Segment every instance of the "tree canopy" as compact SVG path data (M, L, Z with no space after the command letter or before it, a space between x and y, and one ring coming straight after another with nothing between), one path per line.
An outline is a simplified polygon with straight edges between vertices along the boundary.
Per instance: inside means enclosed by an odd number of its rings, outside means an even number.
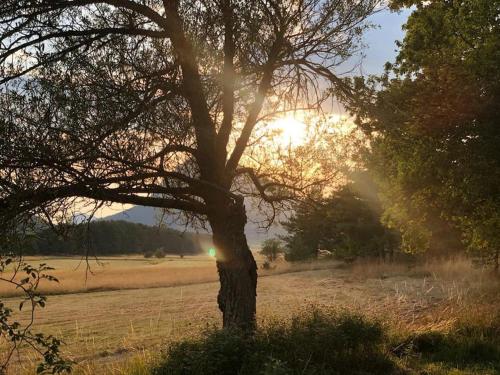
M306 203L299 204L296 208L294 214L284 225L289 234L284 237L287 248L287 259L293 261L314 258L318 257L318 250L329 250L336 258L350 260L359 257L374 257L382 259L393 254L398 246L398 234L386 228L381 222L379 202L366 195L360 193L355 184L350 183L318 204L312 206Z
M409 251L424 250L444 241L442 246L457 250L461 247L458 240L462 239L469 250L486 258L495 259L498 268L498 255L500 247L500 165L498 115L500 111L500 2L486 0L442 1L394 1L392 5L418 5L407 21L405 38L400 44L400 52L394 64L389 64L387 74L383 77L371 80L371 84L358 86L362 104L354 109L360 126L372 135L372 152L368 157L369 163L381 187L386 223L402 231L404 247Z
M149 0L137 2L128 0L74 1L3 1L0 10L2 45L0 60L2 67L2 208L13 212L45 209L52 218L69 198L82 197L97 201L140 204L178 210L205 217L214 209L206 194L216 192L232 199L241 194L260 197L269 203L301 194L310 182L298 178L299 168L290 159L299 155L280 155L284 158L271 172L269 163L258 163L264 157L255 151L249 159L241 160L257 126L280 113L300 107L315 108L328 97L329 91L319 86L326 80L328 89L341 91L345 88L332 70L349 57L357 44L364 20L375 8L376 0L364 0L351 5L349 1L262 2L200 1L194 2ZM244 189L242 179L253 184L253 189Z

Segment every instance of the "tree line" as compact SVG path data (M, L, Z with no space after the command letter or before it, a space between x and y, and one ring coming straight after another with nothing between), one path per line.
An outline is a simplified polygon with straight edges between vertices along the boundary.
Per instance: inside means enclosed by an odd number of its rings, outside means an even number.
M83 255L87 254L99 256L104 255L145 254L161 249L165 254L186 255L200 254L203 250L201 241L204 236L192 233L182 233L172 229L163 227L155 227L123 221L95 221L88 224L82 224L72 228L62 235L58 231L48 228L38 231L27 244L23 251L27 255Z
M398 232L386 227L381 220L382 209L379 202L374 195L368 196L359 191L356 183L349 183L329 196L318 201L314 204L302 203L296 206L294 213L289 220L283 223L287 233L282 239L286 247L285 258L290 261L298 261L308 259L317 258L324 249L335 258L351 261L359 257L365 257L392 260L399 249L400 239Z

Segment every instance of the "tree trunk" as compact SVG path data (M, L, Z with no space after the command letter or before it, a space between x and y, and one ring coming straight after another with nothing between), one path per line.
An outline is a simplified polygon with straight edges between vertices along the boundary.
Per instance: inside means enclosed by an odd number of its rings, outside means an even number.
M500 262L500 249L496 249L494 256L494 271L497 275L499 274Z
M245 208L242 201L237 201L226 204L227 210L222 209L210 221L212 227L214 243L216 247L217 265L220 281L220 288L218 296L218 304L223 316L223 328L234 327L250 331L255 329L256 300L257 268L254 258L248 246L244 230L246 219Z

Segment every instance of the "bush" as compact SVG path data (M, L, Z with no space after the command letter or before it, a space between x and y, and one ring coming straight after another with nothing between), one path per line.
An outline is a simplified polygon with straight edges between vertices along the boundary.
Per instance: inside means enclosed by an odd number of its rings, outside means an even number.
M396 368L381 348L383 333L381 326L377 322L368 321L357 315L352 315L335 313L327 314L316 311L293 318L290 322L276 322L260 329L252 336L236 330L209 330L200 339L183 341L169 347L161 364L154 369L153 374L158 375L204 374L209 375L239 374L243 375L258 374L274 375L283 374L392 374Z
M146 251L144 254L144 258L152 258L154 254L152 251Z
M164 248L160 248L155 251L154 256L157 258L165 258L166 254L166 252L162 249Z
M420 345L416 347L416 351L423 354L425 359L428 359L434 362L441 362L451 364L453 367L464 368L478 365L483 367L495 369L500 374L500 318L488 324L482 325L469 322L456 324L453 330L447 333L433 333L434 340L422 339L423 333L415 338ZM420 349L422 340L428 345Z
M261 268L264 270L274 270L276 267L277 266L273 266L270 262L266 260L262 265Z
M260 252L261 255L265 256L268 262L272 262L277 260L280 255L284 253L284 250L280 240L276 239L268 239L263 242L261 251Z

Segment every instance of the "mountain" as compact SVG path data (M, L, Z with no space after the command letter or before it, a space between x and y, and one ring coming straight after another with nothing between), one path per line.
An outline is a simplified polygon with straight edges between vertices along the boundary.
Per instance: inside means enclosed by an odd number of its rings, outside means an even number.
M115 221L125 221L152 226L158 225L159 221L161 218L161 210L156 208L140 206L134 206L134 207L112 215L101 218L100 220ZM259 247L262 242L268 238L272 238L285 233L284 229L279 225L275 224L268 230L259 227L259 225L251 221L259 217L257 212L255 212L251 209L248 210L249 221L245 227L245 231L249 245L253 248ZM163 223L168 227L180 231L185 231L190 232L201 231L190 227L185 228L184 226L174 222L174 218L168 217L163 217ZM202 231L200 233L206 233L208 232Z
M109 216L103 217L99 220L114 221L125 221L152 226L158 225L161 213L161 210L150 207L140 206L135 206L115 214ZM181 232L184 228L174 224L170 225L166 225L172 229L181 230Z

